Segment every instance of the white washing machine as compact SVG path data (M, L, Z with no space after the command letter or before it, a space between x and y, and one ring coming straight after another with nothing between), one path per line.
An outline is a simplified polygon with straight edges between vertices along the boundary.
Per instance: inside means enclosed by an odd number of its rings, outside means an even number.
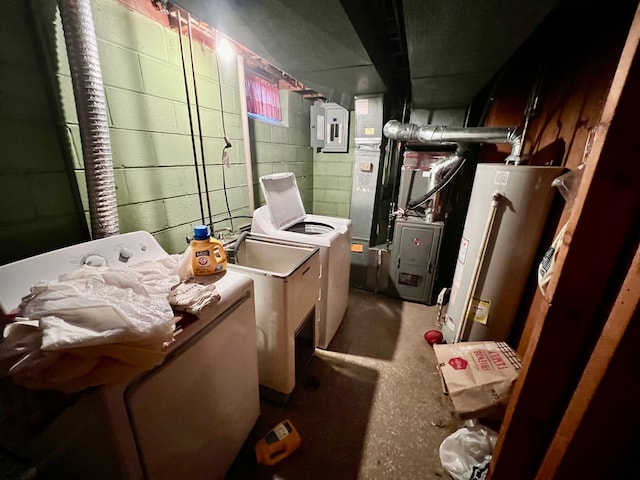
M348 300L350 267L351 261L351 220L339 218L307 214L301 199L295 176L291 171L260 177L260 183L267 204L255 210L253 216L251 232L265 235L285 241L316 246L320 248L320 260L321 270L318 325L318 347L327 348L341 323L347 308Z
M40 476L47 478L102 478L155 479L200 478L222 479L247 438L259 415L259 394L253 281L247 276L234 271L215 276L216 288L221 297L217 304L205 307L195 321L182 327L182 332L175 335L175 341L165 350L163 363L127 383L84 390L31 441L32 455ZM36 282L57 280L58 275L88 263L114 265L123 265L161 258L168 255L148 232L135 232L83 243L0 267L0 305L5 312L11 311Z

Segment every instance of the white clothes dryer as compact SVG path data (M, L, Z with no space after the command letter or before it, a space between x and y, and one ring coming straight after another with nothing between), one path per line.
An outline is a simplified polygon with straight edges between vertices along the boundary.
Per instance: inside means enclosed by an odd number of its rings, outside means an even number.
M130 479L223 478L247 438L259 415L258 370L253 279L241 273L229 271L211 277L220 296L220 301L204 308L195 321L182 325L174 334L175 340L163 353L164 360L161 364L125 383L90 388L80 393L32 439L29 449L40 476L44 478L125 478ZM74 270L83 265L121 267L149 260L156 260L169 256L148 232L132 232L79 244L43 254L0 267L0 307L7 313L20 303L20 299L38 282L56 280L60 274ZM39 411L33 394L28 397L35 411Z
M301 199L295 176L291 171L260 177L260 183L267 204L255 210L253 216L251 232L265 235L284 241L319 246L321 271L319 299L318 306L319 311L317 328L318 336L317 347L327 348L341 323L347 308L348 300L351 253L351 220L340 218L307 214Z

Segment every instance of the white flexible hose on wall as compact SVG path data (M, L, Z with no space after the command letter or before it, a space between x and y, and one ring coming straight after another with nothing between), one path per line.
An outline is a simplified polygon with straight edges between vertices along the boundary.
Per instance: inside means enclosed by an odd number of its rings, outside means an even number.
M92 235L93 239L117 235L119 231L115 186L106 102L98 54L97 41L89 0L60 0L60 8L73 85L74 96L79 123L87 188L88 192Z

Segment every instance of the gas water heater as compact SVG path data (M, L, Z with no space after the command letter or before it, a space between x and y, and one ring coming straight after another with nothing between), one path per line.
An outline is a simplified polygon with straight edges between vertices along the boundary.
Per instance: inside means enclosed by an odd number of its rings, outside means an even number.
M551 186L552 180L563 172L563 167L506 165L502 164L479 164L477 169L457 260L443 333L446 342L495 340L504 342L509 335L523 290L534 263L534 259L552 202L555 189Z

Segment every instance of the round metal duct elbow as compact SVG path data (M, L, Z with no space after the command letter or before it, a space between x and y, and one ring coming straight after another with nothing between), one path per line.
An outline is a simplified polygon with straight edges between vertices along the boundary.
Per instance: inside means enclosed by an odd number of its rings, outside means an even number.
M434 126L430 125L422 126L413 124L401 123L396 120L391 120L384 125L383 132L387 138L406 142L411 141L427 144L456 144L461 145L471 143L510 143L513 149L504 162L519 164L522 145L522 137L517 127L495 127L451 128L444 126Z
M93 239L116 235L119 231L115 185L106 102L98 54L97 41L89 0L61 0L60 8L73 85L74 94L79 124L89 201L92 233Z

